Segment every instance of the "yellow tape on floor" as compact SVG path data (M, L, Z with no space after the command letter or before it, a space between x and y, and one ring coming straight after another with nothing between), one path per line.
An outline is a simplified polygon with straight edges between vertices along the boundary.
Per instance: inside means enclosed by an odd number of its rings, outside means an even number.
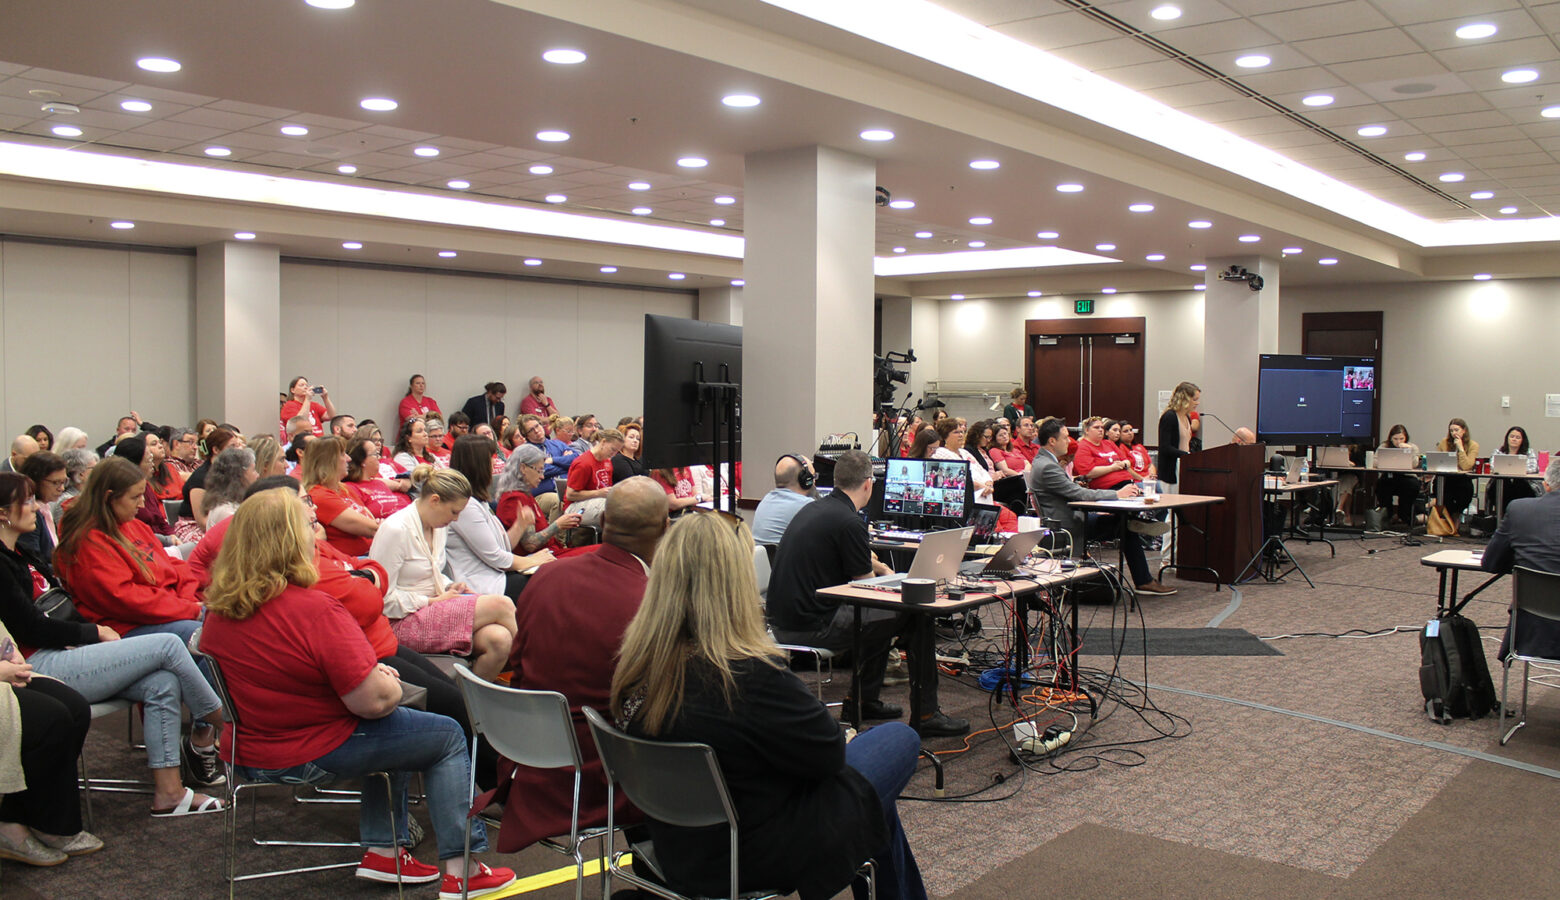
M502 890L485 896L491 900L500 900L572 881L577 873L573 865L521 878ZM587 859L584 864L584 874L587 879L599 874L602 866L602 859ZM621 861L625 865L631 864L631 854L624 854Z

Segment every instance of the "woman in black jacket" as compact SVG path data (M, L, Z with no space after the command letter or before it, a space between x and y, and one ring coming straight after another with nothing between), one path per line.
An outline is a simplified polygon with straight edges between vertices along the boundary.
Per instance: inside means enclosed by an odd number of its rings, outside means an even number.
M1175 493L1179 480L1178 473L1179 460L1191 451L1191 442L1195 435L1195 431L1191 423L1190 414L1195 412L1200 402L1201 388L1190 382L1182 382L1175 389L1166 409L1158 420L1157 476L1168 492Z

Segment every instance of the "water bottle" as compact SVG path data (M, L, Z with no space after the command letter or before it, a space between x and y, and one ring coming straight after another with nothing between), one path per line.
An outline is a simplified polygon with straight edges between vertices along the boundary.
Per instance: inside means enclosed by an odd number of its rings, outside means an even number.
M1308 458L1302 458L1300 466L1299 479L1302 483L1310 481L1310 467Z

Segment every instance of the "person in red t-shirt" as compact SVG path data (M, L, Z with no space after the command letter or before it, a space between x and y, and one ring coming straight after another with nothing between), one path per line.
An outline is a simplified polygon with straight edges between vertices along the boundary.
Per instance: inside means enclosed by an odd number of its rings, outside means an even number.
M567 501L566 514L579 514L583 525L594 527L598 525L605 505L605 498L612 485L612 457L621 450L624 442L623 434L616 429L607 429L596 433L589 452L580 454L571 465L567 480Z
M1013 445L1011 428L1006 425L999 425L996 431L993 444L986 449L997 471L993 473L999 478L1026 474L1030 467L1030 461Z
M385 477L386 465L380 440L360 437L349 443L346 451L349 459L347 473L342 482L354 489L375 519L383 520L411 503L411 483L409 478ZM394 463L388 463L392 476L397 473Z
M251 778L268 781L323 784L376 771L391 771L398 823L394 835L389 826L390 800L382 790L364 790L360 806L360 841L367 848L355 874L369 881L441 882L441 895L458 896L468 886L473 897L513 883L514 872L478 864L468 871L463 854L470 767L460 726L447 717L399 706L403 694L397 671L377 661L374 648L346 608L319 589L312 530L296 493L268 489L242 503L224 540L231 552L220 553L207 594L209 610L201 648L219 663L243 729L236 749L232 724L228 726L221 752ZM411 772L421 772L444 872L417 860L404 850L406 787ZM486 830L479 821L471 826L471 849L486 850Z
M1084 479L1089 487L1098 490L1113 489L1134 480L1129 461L1117 445L1106 438L1106 424L1104 418L1092 417L1083 422L1083 435L1077 446L1073 461L1073 471L1077 477Z
M1151 457L1141 439L1140 435L1131 423L1123 421L1114 424L1118 435L1116 442L1126 456L1135 478L1139 480L1155 480L1157 476ZM1106 434L1109 438L1109 426Z
M663 488L667 495L669 509L673 515L704 502L705 498L700 493L691 469L684 467L653 470L651 477Z
M291 436L287 434L287 424L290 419L297 416L308 418L313 433L318 436L324 434L324 424L337 415L336 411L327 389L322 385L315 389L323 404L310 400L311 386L306 377L299 375L289 385L290 399L280 407L280 432L282 441L288 441Z
M379 521L365 503L355 487L343 484L342 479L346 476L350 460L340 437L319 438L309 444L300 468L301 481L314 505L319 520L325 529L327 543L348 555L356 557L366 556L379 527Z
M577 527L581 518L578 513L561 515L551 524L531 493L532 489L542 480L546 457L542 450L526 442L511 453L502 472L495 481L494 488L499 497L496 515L507 530L523 519L527 523L519 540L513 549L518 553L529 554L544 549L551 550L557 558L595 550L595 545L570 549L565 548L560 538L561 532Z
M408 419L425 416L430 413L441 414L440 407L433 398L424 396L426 381L423 375L415 374L410 378L408 392L399 403L397 429L403 426Z
M543 422L545 426L551 416L558 414L558 408L554 400L546 395L543 377L536 375L529 380L529 392L520 402L519 413L537 415Z

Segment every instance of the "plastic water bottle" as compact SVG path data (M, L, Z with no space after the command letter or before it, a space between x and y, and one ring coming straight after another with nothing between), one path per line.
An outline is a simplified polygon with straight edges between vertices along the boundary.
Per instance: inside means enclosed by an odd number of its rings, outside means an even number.
M1308 458L1302 458L1299 475L1301 482L1308 482L1310 475L1310 468Z

